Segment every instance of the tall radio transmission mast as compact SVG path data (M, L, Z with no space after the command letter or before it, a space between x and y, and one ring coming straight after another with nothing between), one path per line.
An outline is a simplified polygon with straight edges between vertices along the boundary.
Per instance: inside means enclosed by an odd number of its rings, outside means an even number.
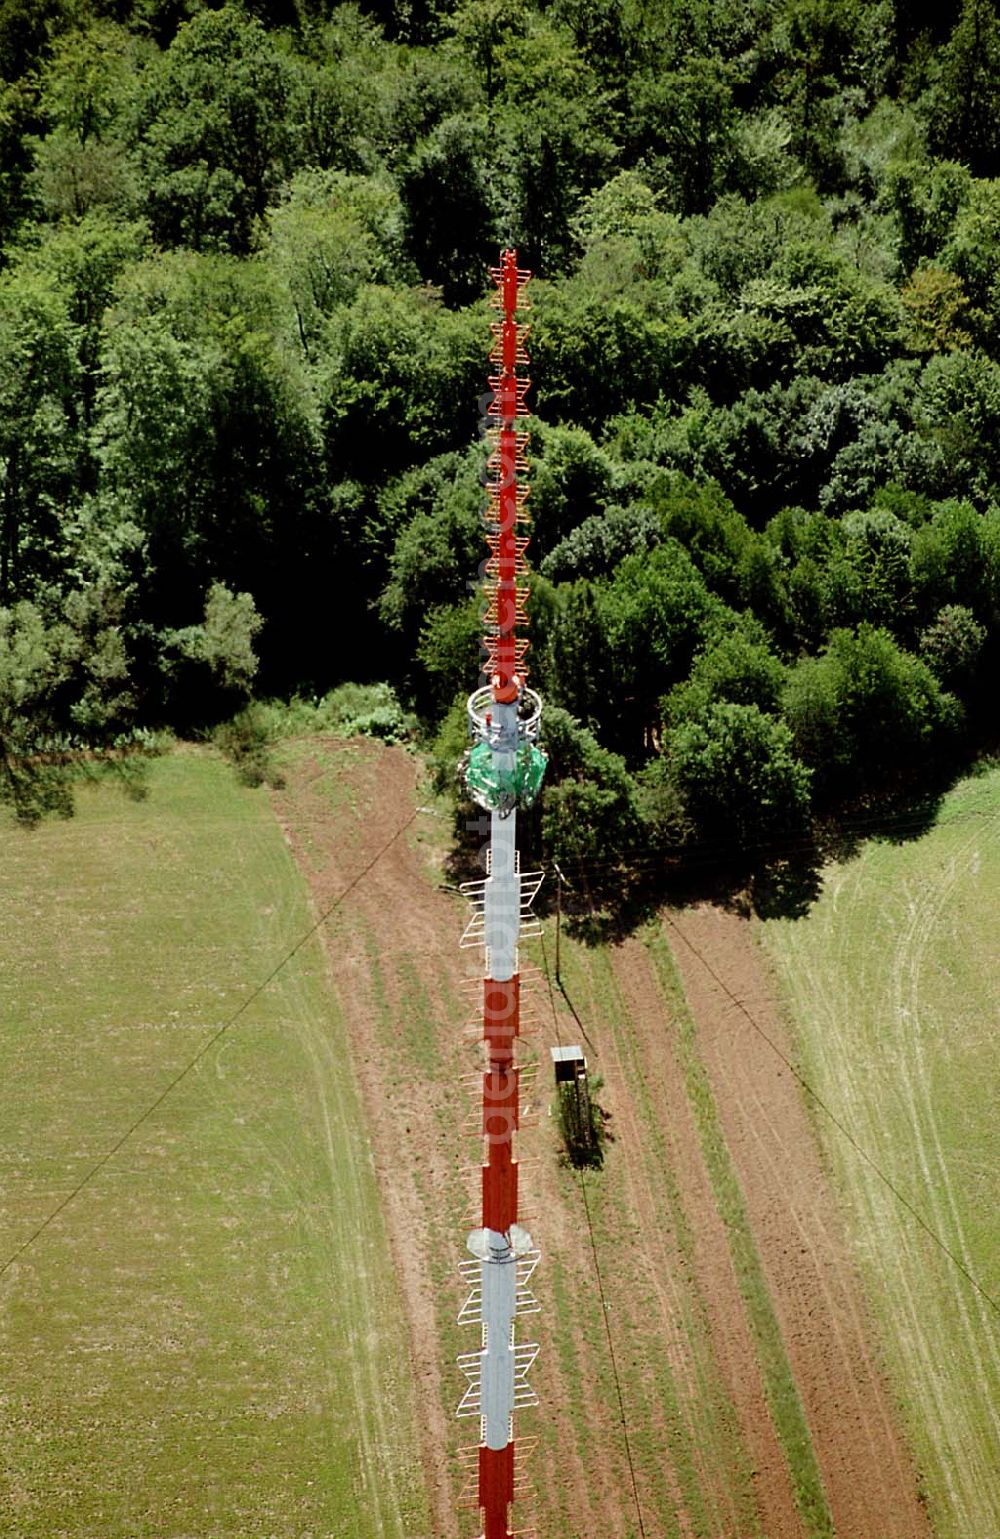
M518 1041L523 1021L518 939L539 931L530 906L541 881L540 873L521 874L516 842L517 806L529 806L538 793L546 760L537 746L542 702L525 684L527 640L516 632L526 625L527 432L517 422L528 415L525 337L528 328L516 320L529 274L517 267L516 252L506 251L493 275L501 318L493 323L491 397L486 429L489 448L485 528L489 555L483 567L486 597L483 671L490 682L470 695L468 709L473 746L464 764L469 794L491 817L486 880L463 885L473 911L461 944L483 948L482 1043L483 1050L481 1131L483 1139L481 1227L469 1234L468 1247L474 1258L461 1267L472 1288L458 1319L481 1328L481 1347L458 1358L469 1383L457 1414L480 1418L480 1440L474 1452L474 1491L481 1513L481 1539L511 1539L510 1507L522 1484L515 1467L514 1412L536 1400L526 1378L539 1347L517 1339L517 1318L538 1308L528 1285L540 1256L519 1220L517 1133L520 1119Z

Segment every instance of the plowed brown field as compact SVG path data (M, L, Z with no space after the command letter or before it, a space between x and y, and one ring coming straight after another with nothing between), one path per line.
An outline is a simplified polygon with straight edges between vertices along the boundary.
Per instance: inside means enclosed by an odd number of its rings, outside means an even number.
M565 946L566 1000L540 977L535 989L539 1127L521 1135L527 1219L544 1254L536 1288L545 1312L521 1323L543 1346L533 1377L543 1408L521 1414L517 1428L537 1494L514 1513L548 1539L617 1539L686 1535L718 1539L795 1539L834 1532L842 1539L923 1539L929 1532L910 1459L898 1435L858 1286L794 1080L732 999L742 1000L777 1044L781 1030L758 956L743 922L713 910L692 910L665 919L693 1018L681 1032L684 998L671 998L642 938L610 950ZM475 1433L452 1415L463 1386L449 1359L476 1343L453 1323L463 1298L456 1270L475 1214L477 1141L467 1133L473 1102L461 1084L475 1069L474 1041L461 1028L476 1016L478 953L458 950L465 905L439 885L448 825L418 809L418 764L401 749L321 741L298 746L274 805L320 911L352 887L324 929L333 980L351 1023L351 1043L406 1309L398 1344L417 1366L434 1539L475 1534L476 1515L456 1510L461 1483L457 1452ZM745 1207L822 1479L818 1506L806 1507L796 1484L796 1455L773 1412L774 1372L760 1361L759 1329L748 1316L746 1259L735 1259L730 1215L721 1211L704 1128L692 1100L693 1063L705 1078ZM603 1170L576 1174L561 1165L549 1107L548 1045L583 1038L612 1134Z
M930 1532L909 1455L901 1442L856 1275L808 1120L799 1085L784 1061L791 1053L762 959L745 921L707 905L669 916L668 924L685 990L698 1027L699 1043L745 1199L768 1284L805 1411L837 1534L843 1539L905 1539Z

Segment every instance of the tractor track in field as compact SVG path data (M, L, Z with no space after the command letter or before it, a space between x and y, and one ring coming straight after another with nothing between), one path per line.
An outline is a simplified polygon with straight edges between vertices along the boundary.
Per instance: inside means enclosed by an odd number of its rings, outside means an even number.
M930 1089L925 1058L925 1042L929 1027L923 1016L919 983L925 957L933 952L933 937L967 868L978 859L984 833L977 828L958 844L936 882L905 883L902 889L906 915L890 962L887 1005L895 1021L906 1021L906 1032L900 1031L895 1073L913 1133L912 1146L918 1153L921 1201L929 1211L935 1232L946 1235L968 1275L975 1271ZM982 1295L957 1288L952 1297L970 1347L975 1379L984 1384L997 1374L998 1335ZM950 1442L956 1441L953 1425L955 1408L936 1368L930 1344L917 1323L918 1305L905 1278L897 1275L904 1306L914 1323L911 1352L921 1361L921 1378L936 1402L936 1420ZM966 1507L968 1478L961 1479L955 1462L942 1458L938 1465L954 1511L966 1511L966 1523L975 1520ZM983 1406L991 1421L995 1447L1000 1436L1000 1412L988 1394Z
M909 919L891 962L891 1006L897 1018L905 1018L909 1027L904 1040L910 1052L902 1054L899 1065L915 1132L914 1145L920 1152L923 1186L937 1232L948 1234L967 1272L974 1274L975 1270L942 1141L935 1108L929 1090L924 1054L924 1040L927 1029L922 1018L919 979L923 958L931 948L932 937L967 865L977 858L983 832L976 828L953 853L946 873L934 887L922 883L909 902ZM993 1320L988 1316L984 1299L977 1292L969 1298L963 1290L955 1294L955 1305L962 1315L968 1340L977 1343L991 1359L994 1372L1000 1369L1000 1350ZM1000 1416L996 1407L991 1407L995 1432L1000 1439Z
M873 1539L873 1514L878 1514L878 1539L929 1539L930 1523L918 1496L916 1473L895 1421L890 1394L875 1349L859 1281L848 1251L797 1081L759 1033L763 1031L787 1058L792 1055L763 962L744 919L705 906L670 915L672 947L698 1032L698 1044L710 1081L811 1435L838 1539Z

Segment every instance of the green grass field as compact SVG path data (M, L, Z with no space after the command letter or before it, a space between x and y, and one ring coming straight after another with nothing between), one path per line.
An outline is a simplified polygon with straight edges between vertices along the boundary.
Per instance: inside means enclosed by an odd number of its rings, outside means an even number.
M0 1279L0 1531L8 1539L403 1539L429 1533L407 1357L363 1117L346 1050L345 1023L316 937L304 946L121 1149ZM207 754L185 750L153 764L146 802L130 802L110 786L83 789L75 818L28 831L0 826L0 1027L4 1064L0 1095L0 1267L309 929L312 918L304 888L264 794L240 789L229 769Z
M774 959L796 1030L802 1070L837 1118L993 1301L1000 1299L1000 1246L997 1022L1000 1018L1000 770L964 781L945 799L935 828L909 844L869 843L857 858L826 871L822 898L804 920L767 922L763 940ZM822 1111L816 1110L816 1125L848 1209L902 1410L916 1454L938 1539L966 1539L1000 1533L1000 1313L967 1279Z

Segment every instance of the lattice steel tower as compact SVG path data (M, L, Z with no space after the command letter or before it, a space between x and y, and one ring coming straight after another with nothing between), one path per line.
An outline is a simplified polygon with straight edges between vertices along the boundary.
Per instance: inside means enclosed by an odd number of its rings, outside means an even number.
M481 1327L481 1348L458 1358L469 1383L457 1414L480 1418L480 1440L472 1454L473 1493L482 1514L482 1539L511 1539L510 1506L523 1484L515 1469L514 1412L536 1401L526 1377L539 1348L517 1338L517 1318L539 1308L527 1285L540 1257L519 1220L517 1133L521 1116L518 1041L523 1023L518 939L539 930L530 905L542 879L539 873L521 874L516 842L517 807L531 805L541 784L546 758L537 746L542 702L525 684L527 640L517 630L526 625L527 433L518 420L527 416L526 327L517 320L529 274L517 267L516 252L506 251L493 275L501 318L493 324L491 399L486 428L489 449L485 529L489 555L483 567L486 597L483 671L490 681L469 697L468 710L473 746L463 765L471 797L491 815L486 880L463 885L473 911L461 944L483 948L481 1123L483 1142L481 1227L469 1234L468 1247L475 1259L461 1267L472 1288L458 1319Z

